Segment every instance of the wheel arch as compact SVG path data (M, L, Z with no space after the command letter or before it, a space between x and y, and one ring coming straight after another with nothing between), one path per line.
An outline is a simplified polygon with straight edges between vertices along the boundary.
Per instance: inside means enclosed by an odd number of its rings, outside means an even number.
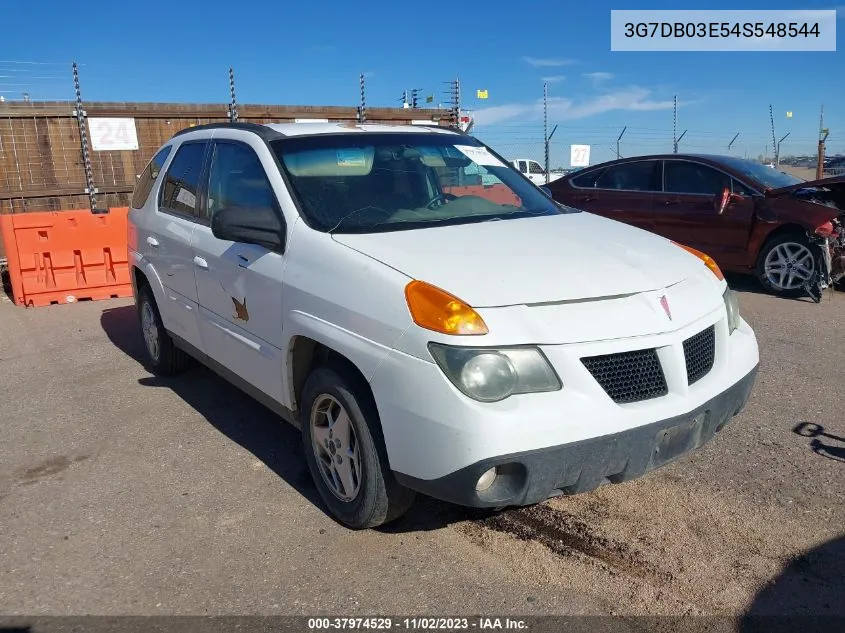
M759 245L754 255L753 265L758 265L760 260L769 244L774 240L782 236L792 234L796 234L808 240L808 228L799 224L794 222L784 224L781 224L764 234L759 239Z
M306 334L299 334L292 337L289 346L287 355L288 395L291 405L291 409L295 411L299 409L302 391L308 378L312 371L320 367L325 367L333 369L339 373L355 387L360 391L360 395L369 399L375 408L375 398L365 373L344 351L340 351L335 347L341 347L328 342L324 342Z

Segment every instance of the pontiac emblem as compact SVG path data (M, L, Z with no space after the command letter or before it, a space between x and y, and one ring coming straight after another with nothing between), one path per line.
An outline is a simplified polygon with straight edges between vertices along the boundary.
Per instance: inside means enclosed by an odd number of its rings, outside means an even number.
M668 318L672 321L672 316L667 297L664 295L659 298L660 304L665 312Z

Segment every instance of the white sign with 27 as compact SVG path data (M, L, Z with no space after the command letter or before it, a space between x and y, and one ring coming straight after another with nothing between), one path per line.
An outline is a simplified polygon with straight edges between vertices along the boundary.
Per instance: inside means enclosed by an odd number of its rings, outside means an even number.
M105 151L138 150L139 146L134 118L93 118L88 118L88 123L91 140L91 146L94 151Z
M587 167L590 163L590 145L578 145L572 144L571 148L570 167Z

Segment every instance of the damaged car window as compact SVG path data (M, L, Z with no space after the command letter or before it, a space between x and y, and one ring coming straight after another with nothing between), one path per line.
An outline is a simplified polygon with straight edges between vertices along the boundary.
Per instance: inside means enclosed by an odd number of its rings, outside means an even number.
M725 157L721 159L724 164L737 172L761 184L766 188L770 189L774 189L791 186L803 182L803 180L791 175L772 168L760 163L744 159Z
M301 212L312 226L325 232L358 233L402 230L494 220L505 220L578 211L554 202L474 138L428 133L368 133L295 137L276 141L272 144Z

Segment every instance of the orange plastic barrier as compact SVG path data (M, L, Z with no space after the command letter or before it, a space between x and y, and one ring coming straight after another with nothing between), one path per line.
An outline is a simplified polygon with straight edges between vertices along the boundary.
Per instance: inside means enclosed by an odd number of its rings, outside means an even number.
M14 303L26 306L44 306L59 303L71 303L81 300L95 300L133 296L128 264L127 237L127 220L128 208L114 208L105 214L93 214L87 210L81 210L0 215L0 226L6 251Z

